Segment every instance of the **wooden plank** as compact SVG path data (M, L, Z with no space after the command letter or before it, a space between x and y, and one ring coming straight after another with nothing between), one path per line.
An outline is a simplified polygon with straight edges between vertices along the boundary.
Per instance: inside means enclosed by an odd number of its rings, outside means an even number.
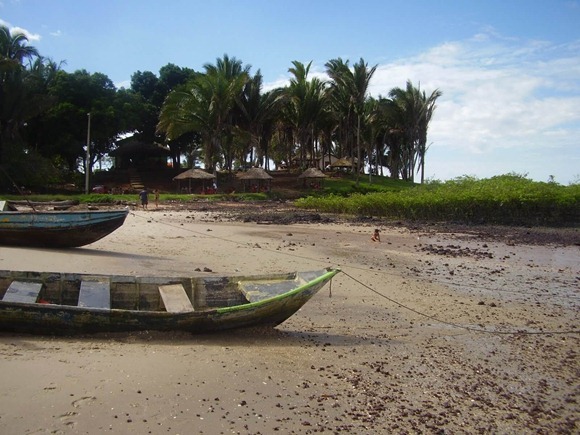
M159 286L159 291L167 312L176 313L194 312L194 308L182 284L175 284L173 285L165 285Z
M10 302L31 303L36 303L39 294L42 287L42 283L31 282L13 281L10 285L5 294L2 301Z
M110 309L110 281L106 278L102 278L98 279L83 280L81 284L78 302L78 307L85 307L106 309Z

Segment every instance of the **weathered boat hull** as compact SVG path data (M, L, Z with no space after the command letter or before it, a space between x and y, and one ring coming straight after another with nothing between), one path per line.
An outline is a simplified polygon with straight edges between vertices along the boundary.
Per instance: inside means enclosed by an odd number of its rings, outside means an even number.
M128 210L115 210L111 211L42 211L38 212L10 211L0 212L0 245L11 246L62 248L78 247L92 243L106 236L122 226L128 214Z
M44 207L46 206L67 207L71 207L79 204L79 200L69 200L47 201L41 201L19 200L8 200L8 205L19 206L27 206L31 207L40 206Z
M77 288L84 275L71 274L0 271L0 293L14 280L40 282L46 290L40 293L40 302L26 303L0 301L0 330L44 334L67 334L145 330L172 331L183 331L197 333L266 325L273 327L283 322L295 313L327 283L340 270L336 269L326 269L318 271L274 276L236 277L172 278L108 276L111 281L111 309L83 307L77 305L78 292ZM196 309L190 312L169 312L164 310L163 304L155 294L154 289L167 284L183 286ZM241 287L260 289L273 292L271 296L265 295L262 299L251 302L238 292ZM61 298L61 303L43 303L43 298ZM139 309L124 309L129 306ZM100 276L91 275L92 280ZM54 290L57 285L60 289Z

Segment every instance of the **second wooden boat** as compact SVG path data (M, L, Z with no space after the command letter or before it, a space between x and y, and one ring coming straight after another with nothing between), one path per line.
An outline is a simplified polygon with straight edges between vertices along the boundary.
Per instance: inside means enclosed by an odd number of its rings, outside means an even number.
M92 243L106 236L121 226L129 213L128 209L115 210L62 211L0 211L0 245L13 246L63 248L78 247Z

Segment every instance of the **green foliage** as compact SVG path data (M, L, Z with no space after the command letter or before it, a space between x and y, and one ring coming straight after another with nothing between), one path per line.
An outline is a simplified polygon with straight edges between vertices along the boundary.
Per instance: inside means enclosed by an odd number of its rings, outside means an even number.
M4 191L15 191L14 184L26 190L44 191L47 185L56 184L62 181L64 174L47 159L43 157L33 150L25 152L20 150L11 154L11 164L3 167L3 171L0 171L0 189Z
M348 197L356 193L365 194L376 192L384 192L405 190L414 187L414 184L406 181L392 179L387 177L373 176L369 182L369 174L361 176L358 185L356 182L356 177L350 174L343 174L337 178L326 178L321 184L320 188L313 188L306 190L307 196L320 197L334 196L341 197Z
M323 197L309 197L298 200L295 204L300 207L314 209L324 212L379 216L391 219L448 221L476 224L535 225L557 226L564 225L578 225L580 221L580 185L563 186L556 183L535 182L517 174L509 174L480 180L470 177L461 177L444 183L440 182L385 192L356 193L346 197L333 194Z
M318 193L318 196L323 195L327 195L348 196L357 193L365 194L375 192L384 192L405 190L414 186L414 184L406 181L390 179L386 177L372 176L370 183L367 175L361 176L357 186L355 176L347 174L339 178L331 178L325 179L323 187Z
M577 226L580 222L580 184L565 186L552 182L535 182L515 173L480 180L472 177L461 177L445 182L438 181L420 185L373 176L373 183L359 182L358 189L355 182L346 178L325 181L325 188L314 191L317 196L311 195L294 201L297 207L331 213L383 217L387 219L419 221L445 221L474 224L565 226ZM138 203L138 194L91 194L85 195L32 195L24 197L4 195L5 199L27 199L34 201L76 200L84 204L117 204ZM276 198L276 192L268 193L248 193L201 195L179 194L160 194L160 202L189 203L201 201L258 201Z

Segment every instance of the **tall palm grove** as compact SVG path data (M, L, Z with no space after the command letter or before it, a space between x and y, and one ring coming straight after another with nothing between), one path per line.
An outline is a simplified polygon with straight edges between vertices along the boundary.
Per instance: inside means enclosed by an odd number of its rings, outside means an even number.
M269 170L283 166L304 169L335 158L348 158L355 174L367 173L410 181L418 177L423 183L428 145L427 133L441 90L435 90L428 94L408 80L405 87L391 89L387 96L370 97L369 86L377 66L370 67L362 58L354 65L340 58L330 60L325 65L325 79L311 73L311 63L291 62L288 86L265 91L260 69L253 75L250 66L235 58L225 55L198 71L169 64L161 68L158 75L148 71L137 71L132 75L130 89L117 89L106 75L79 70L71 74L63 70L62 65L42 56L29 44L25 35L0 26L0 167L20 182L29 184L68 181L84 171L93 171L95 164L116 148L119 138L131 135L143 142L164 144L169 149L175 165L193 166L202 163L206 170L231 170L258 165ZM90 153L86 153L87 139L86 119L90 112L91 123Z

